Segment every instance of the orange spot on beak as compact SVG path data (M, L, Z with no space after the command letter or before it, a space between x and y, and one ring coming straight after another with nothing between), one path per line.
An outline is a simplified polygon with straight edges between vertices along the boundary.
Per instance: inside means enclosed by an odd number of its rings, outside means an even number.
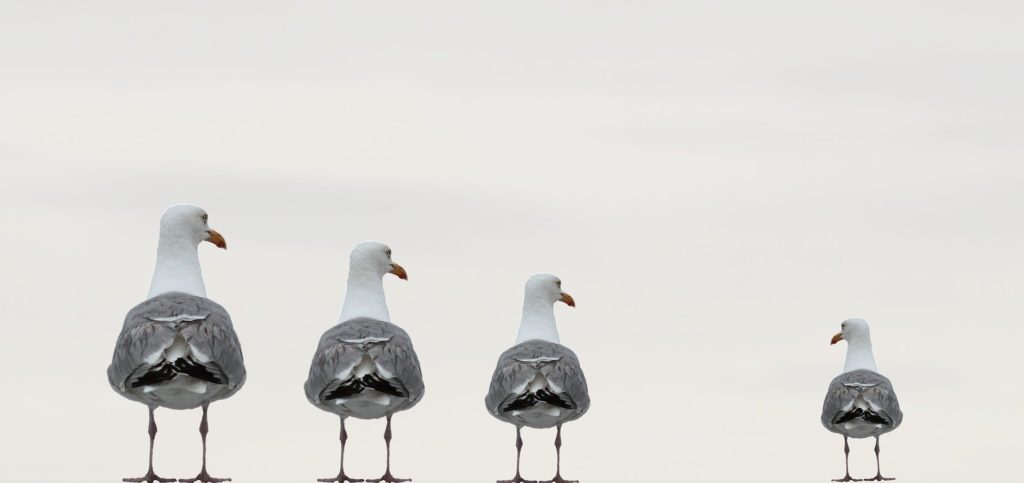
M566 304L571 307L575 307L575 302L572 296L567 293L563 292L562 291L559 301L560 301Z
M396 263L391 263L392 269L388 272L395 275L399 278L403 280L408 280L407 273L403 267Z
M221 234L214 230L211 229L207 231L208 235L207 239L205 241L209 242L222 249L226 249L226 242L224 238Z

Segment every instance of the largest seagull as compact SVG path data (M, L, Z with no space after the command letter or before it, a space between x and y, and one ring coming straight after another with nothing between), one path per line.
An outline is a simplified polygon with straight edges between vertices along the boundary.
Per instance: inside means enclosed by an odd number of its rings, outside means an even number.
M391 322L383 288L383 276L389 273L407 281L407 274L403 267L392 261L392 250L384 243L369 241L358 244L351 252L347 290L339 323L322 335L311 364L309 375L304 387L307 399L316 407L339 416L341 449L340 468L337 476L317 480L321 482L383 482L392 483L410 481L392 476L390 466L391 419L394 413L411 408L419 402L425 392L419 362L407 332ZM380 478L367 480L350 478L344 471L344 454L347 437L344 421L348 417L363 419L386 418L385 439L387 451L386 470Z
M240 345L228 314L222 306L207 298L198 257L198 245L205 241L225 250L226 242L220 234L208 226L208 214L196 205L180 204L167 209L161 219L156 265L147 299L128 312L116 343L111 363L107 371L109 383L118 394L144 404L149 408L149 470L143 477L122 479L126 482L172 482L176 480L158 477L153 470L153 449L157 428L153 412L159 407L180 410L202 407L203 413L199 429L203 446L202 469L196 477L177 480L184 483L219 483L231 479L210 477L206 468L207 411L211 402L229 397L241 388L246 377Z

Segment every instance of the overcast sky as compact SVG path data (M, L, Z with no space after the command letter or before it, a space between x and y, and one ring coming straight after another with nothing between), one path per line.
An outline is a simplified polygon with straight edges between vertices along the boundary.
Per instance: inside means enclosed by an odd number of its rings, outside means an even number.
M844 318L863 317L871 323L878 366L892 379L905 412L904 425L882 439L883 472L904 482L1006 481L1019 473L1024 390L1020 378L1022 276L1024 10L1018 2L452 2L4 1L0 10L0 311L1 481L111 482L146 471L146 408L113 393L104 374L126 311L145 297L153 266L159 215L173 202L203 205L231 249L200 248L208 295L229 309L243 345L250 378L239 394L210 408L210 472L242 483L310 482L337 472L337 418L309 405L301 389L317 339L338 320L350 248L366 238L388 242L411 279L385 281L392 318L413 336L428 387L423 403L394 417L394 473L426 483L491 481L512 476L515 429L488 416L482 401L498 355L515 341L524 280L537 271L558 274L578 308L556 308L562 341L578 353L589 380L593 408L564 430L564 475L588 482L822 482L843 475L842 440L818 422L824 390L841 369L846 346L827 344ZM200 468L199 411L159 410L156 469L163 476L189 477ZM347 469L362 478L383 472L383 421L351 422ZM523 469L529 479L548 479L554 472L553 431L527 430ZM871 440L855 441L850 463L855 477L875 474Z

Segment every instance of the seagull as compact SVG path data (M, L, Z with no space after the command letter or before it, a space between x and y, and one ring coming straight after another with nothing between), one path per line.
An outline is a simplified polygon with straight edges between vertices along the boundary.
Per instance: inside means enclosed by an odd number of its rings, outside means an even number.
M560 301L575 308L574 298L561 290L561 279L551 274L537 274L526 282L522 319L516 343L499 357L485 401L488 411L498 419L516 426L516 473L512 480L499 480L498 483L539 483L523 479L520 473L520 461L522 446L521 430L523 426L542 429L557 427L555 443L557 462L556 473L553 479L542 483L579 483L563 479L560 473L561 428L563 423L580 418L588 409L590 402L586 381L575 352L561 345L555 323L553 304Z
M369 241L358 244L351 253L347 290L339 323L323 334L314 355L304 388L307 399L316 407L339 416L341 449L340 470L336 477L318 479L319 482L380 482L393 483L411 481L394 477L390 469L391 420L394 413L411 408L422 399L424 388L420 366L410 338L406 331L391 322L383 288L383 276L389 273L407 281L407 274L403 267L392 261L392 250L384 243ZM375 479L352 479L344 471L344 454L347 437L344 421L348 417L363 419L387 418L384 435L387 451L386 470L382 477Z
M112 361L107 371L109 383L118 394L146 405L149 410L149 469L145 476L138 478L123 478L124 482L147 482L219 483L231 479L210 477L206 468L206 439L208 431L208 406L214 401L230 397L243 386L246 376L240 344L227 311L220 305L207 298L198 257L198 244L205 241L226 250L225 238L208 226L208 214L195 205L180 204L169 207L161 218L157 260L148 297L128 312L115 346ZM153 470L153 449L157 428L153 412L157 407L184 410L202 407L203 413L199 429L203 446L202 470L195 478L177 479L160 478Z
M838 482L861 481L886 481L893 479L881 476L879 456L880 451L879 440L880 436L895 429L901 424L903 416L890 380L878 372L873 355L868 323L862 319L854 318L841 323L842 331L832 338L831 345L846 339L848 346L844 372L832 380L824 401L821 422L829 431L843 435L846 460L846 473L844 478L831 480ZM848 438L864 438L875 437L876 476L865 480L851 478L849 471L849 450Z

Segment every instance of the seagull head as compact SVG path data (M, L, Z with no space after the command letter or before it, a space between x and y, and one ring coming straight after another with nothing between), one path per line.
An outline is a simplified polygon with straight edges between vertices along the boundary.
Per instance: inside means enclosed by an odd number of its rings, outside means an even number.
M394 275L403 280L407 280L408 276L404 268L398 264L392 261L392 251L390 247L383 243L375 241L366 241L356 245L353 249L350 258L350 270L368 273L381 277L389 273Z
M562 282L557 276L549 274L538 274L531 277L526 284L526 299L536 299L552 305L556 302L562 302L571 307L575 307L575 303L573 297L563 291L561 286Z
M190 243L195 246L204 241L209 242L222 249L226 249L226 242L223 236L215 230L211 229L208 224L208 215L205 210L197 206L189 204L178 204L170 207L165 211L161 219L160 226L161 239L175 239Z
M832 337L831 344L835 344L842 340L851 341L864 339L868 339L870 335L869 327L866 321L860 318L850 318L841 323L841 331Z

